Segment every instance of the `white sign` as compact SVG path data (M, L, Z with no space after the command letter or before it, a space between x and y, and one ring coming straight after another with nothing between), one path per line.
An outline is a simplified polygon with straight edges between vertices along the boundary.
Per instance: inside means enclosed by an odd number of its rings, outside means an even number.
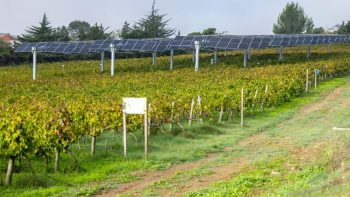
M130 114L146 114L147 112L147 98L123 98L123 113Z

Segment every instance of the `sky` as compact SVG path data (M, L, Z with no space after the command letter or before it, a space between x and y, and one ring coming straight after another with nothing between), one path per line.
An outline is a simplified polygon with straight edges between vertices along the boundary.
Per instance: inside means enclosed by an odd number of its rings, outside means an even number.
M218 32L228 31L229 35L260 35L273 34L272 29L273 24L277 22L277 18L284 8L291 0L191 0L156 0L155 8L159 10L158 14L167 14L164 19L171 19L168 23L168 27L176 29L176 32L180 31L181 35L186 35L192 32L200 32L210 27L216 28ZM38 26L45 12L52 27L67 26L74 20L86 21L93 25L97 22L100 26L101 22L104 27L108 27L111 32L122 28L124 22L127 21L132 25L151 11L153 0L30 0L0 0L5 2L1 3L0 20L0 33L9 33L13 35L18 35L26 33L25 30L33 25ZM330 28L344 21L350 20L350 0L293 0L304 8L305 14L312 18L316 27Z

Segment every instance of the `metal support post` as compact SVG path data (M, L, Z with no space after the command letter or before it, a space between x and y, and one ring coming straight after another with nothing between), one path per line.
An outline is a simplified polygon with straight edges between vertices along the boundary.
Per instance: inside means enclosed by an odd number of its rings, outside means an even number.
M225 49L224 54L225 58L227 55L227 49Z
M250 62L251 58L251 48L249 48L248 51L248 59Z
M280 53L279 60L282 61L283 61L283 46L280 46Z
M244 52L244 69L247 65L247 49L245 49Z
M174 50L171 50L170 53L170 70L174 69L173 68L174 62Z
M33 80L36 80L36 74L37 60L37 49L36 47L32 47L33 59Z
M217 56L218 52L216 48L214 52L214 64L217 64Z
M115 53L116 49L115 44L110 44L111 56L111 76L114 76L115 62Z
M332 43L330 41L329 46L329 54L333 53L332 52Z
M155 66L156 66L156 52L153 52L153 58L152 65Z
M192 55L192 62L195 63L196 54L196 50L193 50Z
M195 52L196 56L195 54L195 71L197 72L199 69L199 55L200 45L199 41L195 41L195 50L196 48Z
M105 56L105 52L103 52L105 51L101 52L101 72L105 71L104 70L104 62Z

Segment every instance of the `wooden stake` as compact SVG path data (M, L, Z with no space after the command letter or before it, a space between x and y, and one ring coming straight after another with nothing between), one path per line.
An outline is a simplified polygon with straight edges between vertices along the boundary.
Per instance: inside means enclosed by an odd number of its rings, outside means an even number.
M192 124L193 112L194 104L195 106L195 101L193 98L192 100L190 113L189 124L190 127Z
M170 128L171 132L173 132L173 128L174 114L174 108L175 102L172 102L171 111L171 116L170 121L171 119Z
M317 80L316 69L315 71L315 92L317 88Z
M308 68L306 71L306 92L308 92Z
M124 153L124 157L126 157L127 153L127 132L126 127L127 129L126 122L126 114L124 111L123 116L123 137Z
M148 124L148 112L147 110L144 116L144 136L145 140L144 138L145 142L144 143L145 148L144 152L145 150L145 159L148 159L148 139L149 131L147 131L149 127Z

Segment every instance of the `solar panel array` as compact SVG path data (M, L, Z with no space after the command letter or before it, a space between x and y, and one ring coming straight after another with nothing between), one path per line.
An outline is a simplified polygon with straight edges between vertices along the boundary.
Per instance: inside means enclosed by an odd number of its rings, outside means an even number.
M172 39L135 39L113 40L100 40L76 42L51 42L25 43L21 44L14 52L31 52L32 47L36 47L38 52L65 53L65 54L76 53L81 53L85 54L90 53L100 53L104 51L110 51L110 45L115 44L117 51L132 52L161 52L171 50L184 50L195 49L194 42L198 40L201 44L202 49L213 50L213 49L226 50L258 49L261 48L285 46L307 45L312 44L326 44L336 42L348 42L350 38L349 35L315 35L295 34L293 35L245 35L241 36L235 35L213 36L199 36L195 35L183 36L177 36Z

